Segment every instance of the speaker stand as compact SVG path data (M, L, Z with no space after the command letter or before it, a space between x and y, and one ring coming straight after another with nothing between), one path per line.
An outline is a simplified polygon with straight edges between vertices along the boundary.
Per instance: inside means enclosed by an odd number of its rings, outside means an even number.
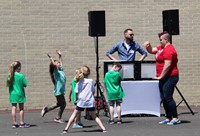
M106 112L108 112L108 108L106 103L107 103L104 95L103 92L100 87L101 85L99 81L99 58L98 43L98 36L96 36L96 83L95 83L97 91L96 102L97 116L98 116L101 109L103 108L105 111L105 115L109 114ZM101 104L98 103L100 102Z
M187 102L186 99L185 99L180 91L177 86L175 87L177 91L181 97L183 99L178 103L180 104L177 104L176 108L177 107L184 101L186 105L190 111L193 116L194 114L194 113Z

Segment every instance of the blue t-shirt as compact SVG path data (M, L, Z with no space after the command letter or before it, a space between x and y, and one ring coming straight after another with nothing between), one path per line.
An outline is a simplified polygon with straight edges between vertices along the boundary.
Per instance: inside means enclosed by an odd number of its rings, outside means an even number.
M63 69L62 66L57 70L56 68L53 73L53 74L55 82L54 89L54 95L56 96L61 95L66 93L66 77Z

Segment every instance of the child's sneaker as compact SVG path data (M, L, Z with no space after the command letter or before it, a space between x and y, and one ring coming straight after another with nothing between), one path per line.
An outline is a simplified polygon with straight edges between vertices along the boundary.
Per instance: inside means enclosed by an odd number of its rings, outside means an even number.
M24 123L25 124L20 124L19 127L22 128L29 128L30 126L30 124Z
M78 125L82 126L84 125L80 122L78 122Z
M43 107L42 111L41 112L41 116L44 117L44 116L47 112L47 107Z
M181 124L181 122L178 118L177 120L171 120L171 121L166 124L168 125L172 125Z
M74 123L72 127L72 128L77 129L83 128L84 127L76 123Z
M122 124L122 120L120 119L121 120L117 120L117 124Z
M68 132L68 130L62 130L64 131L60 134L67 134Z
M110 120L107 122L111 125L115 123L114 120Z
M59 123L65 123L60 119L55 118L54 121L54 122Z
M14 129L19 127L19 125L17 124L12 124L12 128Z

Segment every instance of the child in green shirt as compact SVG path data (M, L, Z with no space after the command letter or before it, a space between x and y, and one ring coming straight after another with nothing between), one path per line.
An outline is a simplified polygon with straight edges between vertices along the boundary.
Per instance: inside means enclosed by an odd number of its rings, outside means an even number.
M48 106L43 107L42 112L41 110L41 115L43 118L46 113L59 107L61 109L59 109L57 117L55 117L54 122L59 123L64 123L61 119L66 106L65 96L64 96L66 92L66 78L65 73L63 69L62 64L61 51L57 50L56 51L59 56L59 60L54 60L48 53L47 56L49 57L50 61L49 70L52 81L54 85L54 95L56 98L57 102L53 104L52 105L47 107Z
M26 124L24 121L24 104L26 101L26 97L24 87L26 87L28 86L28 82L24 75L21 72L20 74L21 68L21 63L18 61L14 61L11 65L10 67L9 74L7 78L7 86L9 87L10 101L11 105L12 103L12 111L11 111L13 126L12 124L12 128L16 128L18 127L25 128L30 127L30 124ZM17 123L16 119L16 115L17 103L19 106L20 124Z
M105 75L104 81L107 92L107 96L110 107L109 108L110 114L110 118L109 122L110 124L114 124L114 105L116 104L118 118L117 123L120 124L122 123L121 116L121 107L122 99L125 95L120 84L123 79L120 74L119 71L120 71L122 67L120 63L113 63L111 70L112 71L108 71Z

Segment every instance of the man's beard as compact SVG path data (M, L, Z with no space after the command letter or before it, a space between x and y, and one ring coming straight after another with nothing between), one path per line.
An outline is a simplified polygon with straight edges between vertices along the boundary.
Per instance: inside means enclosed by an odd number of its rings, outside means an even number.
M135 40L132 38L128 38L128 40L131 42Z

